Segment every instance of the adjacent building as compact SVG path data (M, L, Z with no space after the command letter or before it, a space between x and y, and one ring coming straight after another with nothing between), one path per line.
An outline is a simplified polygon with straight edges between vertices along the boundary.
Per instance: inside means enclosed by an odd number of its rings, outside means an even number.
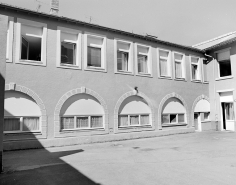
M6 33L5 40L1 38L0 42L6 49L4 56L6 63L5 106L4 110L3 141L5 150L42 147L57 146L138 138L207 130L217 130L217 124L214 119L215 111L213 92L220 90L220 85L212 83L213 77L210 72L213 64L205 54L205 50L181 45L160 40L154 37L135 34L88 23L51 14L41 13L4 4L0 4L1 19L7 20L7 26L3 27L4 23L0 22L1 34ZM222 86L224 91L219 92L216 98L220 98L221 93L232 93L233 82L232 87ZM225 109L233 110L231 104L224 104ZM226 81L218 80L217 83L223 83ZM210 108L214 111L211 114Z

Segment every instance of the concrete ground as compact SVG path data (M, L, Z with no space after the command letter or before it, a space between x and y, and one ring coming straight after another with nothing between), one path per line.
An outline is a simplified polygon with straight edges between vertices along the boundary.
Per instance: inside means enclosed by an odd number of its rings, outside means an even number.
M200 133L193 133L143 139L114 142L85 145L72 146L42 149L14 151L4 153L4 161L5 172L0 175L0 184L6 184L13 185L17 184L28 185L62 185L69 184L94 185L98 184L107 185L187 185L231 185L236 184L236 133L230 132L202 132Z

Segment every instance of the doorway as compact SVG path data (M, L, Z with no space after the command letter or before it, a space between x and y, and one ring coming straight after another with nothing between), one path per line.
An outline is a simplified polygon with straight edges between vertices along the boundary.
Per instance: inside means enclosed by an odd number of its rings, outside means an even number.
M235 130L234 125L234 111L233 102L223 102L221 103L222 109L222 114L223 124L223 128L224 130L233 131Z

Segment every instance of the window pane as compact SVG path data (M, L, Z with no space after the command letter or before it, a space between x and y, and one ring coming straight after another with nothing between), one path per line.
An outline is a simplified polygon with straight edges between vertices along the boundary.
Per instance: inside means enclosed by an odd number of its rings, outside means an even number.
M197 80L198 78L198 66L196 65L191 65L192 67L192 78L193 80Z
M89 121L88 117L77 117L76 122L76 128L88 128L89 126Z
M198 58L192 57L191 58L191 63L198 64Z
M224 61L220 61L219 63L220 77L229 76L231 75L231 65L230 60L226 60Z
M176 54L174 54L175 59L180 60L184 59L183 58L183 55L179 54L174 53Z
M130 116L130 125L139 125L139 116L137 115L134 115Z
M61 129L74 129L74 117L62 117L61 120Z
M28 58L28 41L23 37L22 36L22 40L21 53L21 59L27 60Z
M140 124L143 125L148 125L149 123L149 115L141 115L140 118Z
M118 126L128 126L128 115L119 115L118 120Z
M88 51L87 56L88 64L86 65L96 67L101 67L101 48L96 48L88 46Z
M176 116L178 115L174 114L170 114L170 123L176 123Z
M209 117L210 113L208 112L206 113L204 113L204 120L209 120Z
M73 64L71 65L75 64L76 52L75 53L76 49L76 44L73 43L61 42L61 63L66 64Z
M5 118L4 121L4 131L19 131L20 129L20 119L18 118Z
M169 120L169 115L162 115L162 123L170 123Z
M180 62L175 62L175 70L176 78L182 78L182 66Z
M25 118L23 118L23 131L35 131L39 130L39 118L29 117Z
M167 60L163 59L160 59L160 70L161 76L167 76L168 75L167 70Z
M128 63L129 53L125 52L118 51L117 54L117 69L120 70L124 71L128 71Z
M103 127L103 117L101 116L91 116L91 128L102 127Z
M178 121L179 123L184 122L185 122L185 119L184 114L178 114Z
M138 72L147 73L148 73L148 66L147 61L148 57L144 55L138 55Z
M226 115L226 120L234 120L234 116L233 103L225 103L225 109L226 113L225 111Z
M162 57L168 57L169 52L167 51L159 50L159 55Z

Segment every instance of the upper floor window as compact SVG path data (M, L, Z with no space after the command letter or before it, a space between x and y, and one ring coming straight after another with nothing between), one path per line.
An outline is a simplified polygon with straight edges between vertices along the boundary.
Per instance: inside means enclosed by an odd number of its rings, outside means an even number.
M218 68L219 73L219 77L223 77L230 76L232 75L231 70L230 54L230 50L228 49L226 50L225 50L217 52Z
M191 56L190 58L191 60L191 72L192 80L195 81L200 80L200 68L201 70L200 65L200 58Z
M178 79L184 79L185 77L185 73L184 58L184 54L178 53L174 53L174 62L175 74L175 78Z
M70 68L81 68L81 62L80 58L81 54L81 45L80 47L81 41L81 34L79 31L66 28L58 27L57 35L58 37L57 51L58 55L57 62L57 67Z
M100 70L105 71L106 69L106 38L101 36L85 34L85 47L84 51L85 63L85 69L90 70Z
M20 19L18 19L17 27L16 40L17 47L16 48L16 63L22 63L36 65L46 65L46 39L47 29L45 24L26 20Z
M171 52L167 50L159 49L159 68L160 76L163 77L171 77Z
M6 61L8 62L12 62L12 58L13 44L13 28L14 22L13 24L13 19L12 17L8 17L9 20L8 21L7 37L6 52Z
M137 50L136 57L137 73L138 75L142 75L146 76L146 75L150 76L151 74L151 61L152 63L151 56L151 47L138 44L137 43L137 47L136 52Z
M208 81L207 67L207 61L205 60L203 60L203 80L204 82L208 82L209 80Z
M116 72L123 73L132 73L133 71L133 67L132 44L131 42L123 41L119 40L115 40L115 52Z

